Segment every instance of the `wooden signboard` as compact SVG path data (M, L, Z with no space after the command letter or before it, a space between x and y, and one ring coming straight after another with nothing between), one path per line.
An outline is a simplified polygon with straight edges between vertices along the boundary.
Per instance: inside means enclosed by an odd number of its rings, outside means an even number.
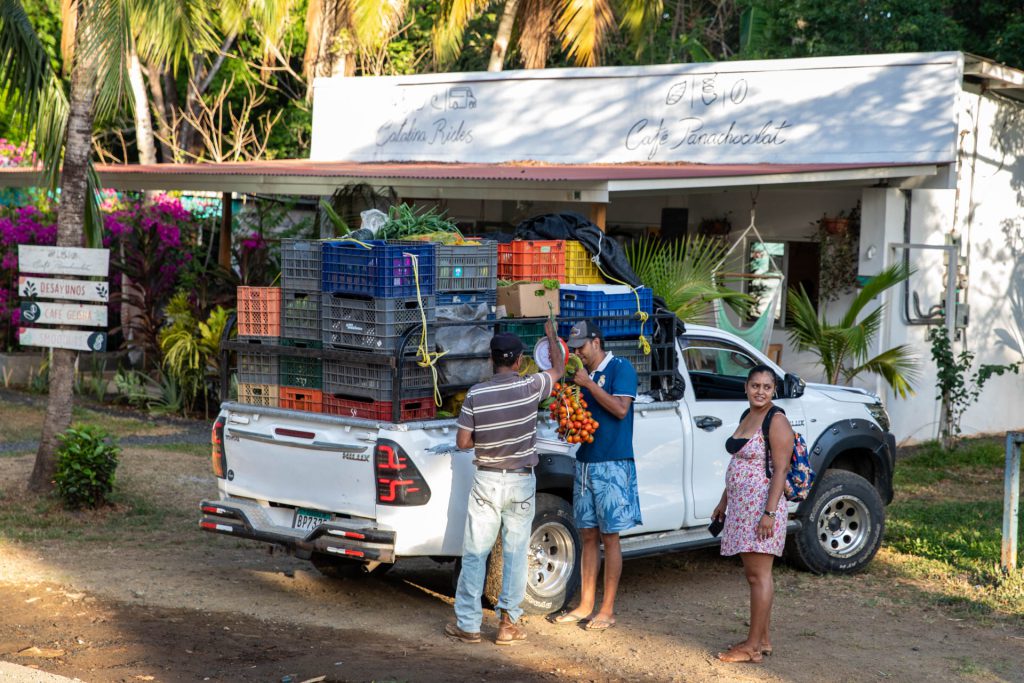
M20 303L21 322L32 324L63 325L73 325L89 327L106 327L108 323L108 311L106 306L98 305L66 304L51 303L38 301L29 301Z
M19 343L23 346L32 346L52 348L59 348L83 351L101 352L106 351L107 339L107 332L50 329L42 328L27 328L21 327L19 337Z
M107 276L109 269L109 250L51 246L39 246L19 245L18 250L19 271L25 273L56 275L89 276Z
M91 301L105 303L109 301L109 286L107 282L30 277L19 276L19 296L26 299L56 299L80 301Z

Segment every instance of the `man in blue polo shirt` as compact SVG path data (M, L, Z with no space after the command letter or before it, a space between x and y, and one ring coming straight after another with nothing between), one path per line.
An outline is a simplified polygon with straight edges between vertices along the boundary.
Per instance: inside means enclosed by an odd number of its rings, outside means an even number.
M552 621L559 624L584 623L587 630L606 630L615 624L614 605L622 564L619 533L642 524L633 447L633 404L637 389L637 373L629 361L605 351L602 333L592 321L582 321L571 328L567 344L583 361L585 368L577 372L573 379L580 388L588 408L599 425L594 435L594 443L583 443L577 451L573 499L575 523L582 536L581 583L580 603L574 610L555 616ZM600 566L599 554L601 542L604 546L604 588L600 609L595 613L597 577Z

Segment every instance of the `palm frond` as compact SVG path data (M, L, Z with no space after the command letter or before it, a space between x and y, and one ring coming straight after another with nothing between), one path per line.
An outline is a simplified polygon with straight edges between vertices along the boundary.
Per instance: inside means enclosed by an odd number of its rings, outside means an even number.
M600 54L606 37L610 30L614 28L614 17L609 0L565 0L562 10L556 22L556 31L559 36L562 47L569 59L579 66L589 67L597 65L600 60Z
M435 58L440 64L447 64L460 54L465 30L469 23L488 7L490 0L442 0L439 12L439 17L432 33L432 41Z
M910 345L901 345L885 351L844 373L849 379L863 372L871 372L882 376L896 394L902 398L906 398L914 393L912 384L917 381L919 374L919 362Z
M143 61L166 64L175 70L189 55L216 50L219 42L207 15L208 4L202 0L133 0L131 8L131 25L134 30L139 54Z
M522 0L519 6L515 24L518 28L518 38L517 43L523 66L528 69L536 69L545 68L550 52L551 36L554 23L556 8L550 0Z
M839 324L844 327L850 327L856 324L861 312L877 297L884 291L905 280L910 276L910 271L901 263L896 263L870 279L854 298Z
M78 62L95 74L96 83L95 114L98 119L105 119L115 115L124 109L129 91L127 65L128 56L132 43L129 0L95 0L90 2L81 18L79 28L80 34L75 68L79 68Z
M371 48L376 49L387 43L400 28L408 7L408 0L349 0L354 33L360 45Z
M632 41L636 43L646 38L654 24L659 20L664 10L664 0L628 0L623 2L622 17L619 25L627 31Z

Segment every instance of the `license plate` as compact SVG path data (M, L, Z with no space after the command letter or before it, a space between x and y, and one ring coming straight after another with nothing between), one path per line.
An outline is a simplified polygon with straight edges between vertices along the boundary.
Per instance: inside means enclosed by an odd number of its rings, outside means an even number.
M302 508L298 508L295 513L293 524L293 528L303 530L311 530L315 528L320 524L331 520L331 514L320 511Z

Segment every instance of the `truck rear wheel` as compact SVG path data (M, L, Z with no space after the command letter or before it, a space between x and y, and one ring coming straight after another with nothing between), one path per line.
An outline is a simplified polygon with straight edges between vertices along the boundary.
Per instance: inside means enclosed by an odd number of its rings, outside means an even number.
M798 567L816 573L834 573L851 574L862 570L872 559L881 545L885 521L885 508L877 491L866 479L852 472L841 470L827 470L815 487L808 500L801 504L797 514L803 526L792 537L789 558Z
M537 504L528 551L528 575L525 596L521 606L525 614L546 614L559 610L575 595L580 583L580 562L581 544L578 532L574 524L571 504L556 495L544 493L537 493ZM501 590L502 574L502 556L500 534L488 560L488 568L484 589L484 601L491 606L497 605Z

